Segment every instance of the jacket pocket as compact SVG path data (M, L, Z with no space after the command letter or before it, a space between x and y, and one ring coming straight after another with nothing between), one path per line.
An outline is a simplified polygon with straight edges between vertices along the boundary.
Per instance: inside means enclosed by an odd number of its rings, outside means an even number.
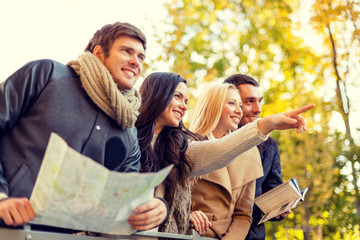
M225 219L213 221L212 222L211 228L217 235L221 236L226 233L232 221L232 218L227 218Z

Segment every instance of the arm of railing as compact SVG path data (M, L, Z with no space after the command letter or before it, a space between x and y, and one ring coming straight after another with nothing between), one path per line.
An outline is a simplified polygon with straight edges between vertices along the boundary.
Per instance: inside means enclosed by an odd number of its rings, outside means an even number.
M41 231L34 231L27 227L23 229L19 229L3 228L0 227L0 232L1 240L55 240L98 240L121 239L150 239L148 240L162 238L173 239L177 239L210 240L215 238L207 238L201 237L195 230L191 230L191 235L185 235L156 232L147 231L141 232L137 232L131 235L112 235L108 237L101 237L78 235Z

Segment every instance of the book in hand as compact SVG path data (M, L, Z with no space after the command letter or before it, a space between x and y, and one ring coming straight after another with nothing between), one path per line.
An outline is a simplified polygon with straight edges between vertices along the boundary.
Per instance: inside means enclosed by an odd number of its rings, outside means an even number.
M300 190L297 180L293 178L289 180L261 195L255 199L255 204L261 209L264 214L263 218L259 221L258 225L289 210L295 208L297 204L301 201L303 201L308 188Z

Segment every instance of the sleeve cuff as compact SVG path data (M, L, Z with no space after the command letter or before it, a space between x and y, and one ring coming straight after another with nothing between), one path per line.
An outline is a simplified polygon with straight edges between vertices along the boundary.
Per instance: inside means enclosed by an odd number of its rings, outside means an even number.
M158 225L161 225L167 221L169 217L170 211L169 206L166 200L162 198L158 197L154 197L162 201L166 205L167 209L167 214L164 220Z
M4 193L0 193L0 201L7 198L9 197Z

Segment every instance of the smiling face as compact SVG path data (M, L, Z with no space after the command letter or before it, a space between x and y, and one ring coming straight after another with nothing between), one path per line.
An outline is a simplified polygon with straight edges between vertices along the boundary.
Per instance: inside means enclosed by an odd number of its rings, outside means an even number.
M109 71L118 87L118 89L122 91L131 89L135 84L143 69L143 62L145 58L145 51L142 44L138 39L132 38L128 36L121 36L114 41L107 57L106 57L99 44L94 49L93 54L100 59Z
M180 82L177 87L174 93L173 97L171 101L167 107L156 120L156 124L155 131L156 134L159 134L164 127L177 127L184 116L187 109L187 103L188 89L185 83L184 82Z
M238 86L241 95L241 99L243 103L242 109L243 113L243 116L240 123L241 126L245 125L258 119L261 112L261 103L263 99L263 97L262 92L260 87L257 87L250 84L242 84Z
M238 127L238 125L242 116L242 112L241 107L242 104L240 96L238 91L234 89L229 88L227 92L227 96L224 104L220 119L214 131L213 130L213 134L215 138L219 138L225 135L226 135L229 130L236 130Z

